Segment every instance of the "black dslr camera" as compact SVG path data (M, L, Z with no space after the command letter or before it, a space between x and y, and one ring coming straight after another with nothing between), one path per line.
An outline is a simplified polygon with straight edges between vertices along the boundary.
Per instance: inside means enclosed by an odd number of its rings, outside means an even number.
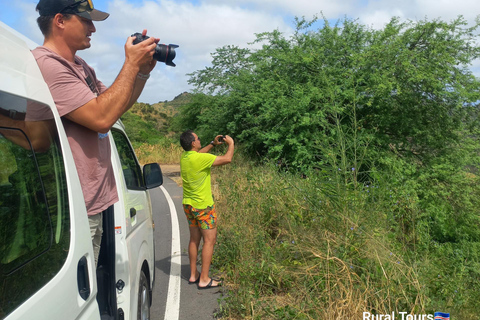
M172 44L167 45L163 44L157 44L153 58L160 62L162 62L169 66L175 67L176 65L172 62L176 55L175 50L175 48L179 47L178 45ZM149 38L148 36L144 36L140 33L135 33L131 35L136 38L133 42L133 44L137 44Z

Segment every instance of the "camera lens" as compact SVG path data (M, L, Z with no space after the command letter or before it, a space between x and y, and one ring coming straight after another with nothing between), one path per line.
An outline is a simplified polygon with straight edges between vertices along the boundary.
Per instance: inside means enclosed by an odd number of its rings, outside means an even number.
M153 58L158 61L164 63L169 66L175 67L176 66L173 62L173 58L174 59L176 55L175 48L177 48L180 46L173 44L166 45L164 44L157 44ZM137 39L134 39L133 44L137 44L149 38L148 36L144 36L140 33L135 33L131 35Z
M175 59L176 54L175 49L179 46L171 44L169 45L161 44L157 44L153 58L157 60L158 61L163 62L170 66L174 67L176 66L173 62L174 57Z

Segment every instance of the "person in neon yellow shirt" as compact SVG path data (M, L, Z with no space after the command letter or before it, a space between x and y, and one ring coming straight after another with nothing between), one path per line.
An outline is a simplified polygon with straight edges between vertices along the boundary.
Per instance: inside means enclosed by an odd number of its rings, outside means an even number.
M200 140L194 132L190 130L183 133L180 138L181 147L185 150L182 154L180 163L183 186L183 205L186 216L189 223L190 238L188 249L191 275L189 281L190 284L198 283L198 288L203 289L221 286L221 281L210 278L209 271L210 266L217 234L216 226L217 218L214 201L211 190L211 167L229 164L232 160L234 152L234 140L228 135L225 136L219 135L206 146L202 148ZM215 146L225 143L229 146L224 156L218 156L208 153ZM196 265L199 245L203 237L202 260L202 265L201 272L198 272Z

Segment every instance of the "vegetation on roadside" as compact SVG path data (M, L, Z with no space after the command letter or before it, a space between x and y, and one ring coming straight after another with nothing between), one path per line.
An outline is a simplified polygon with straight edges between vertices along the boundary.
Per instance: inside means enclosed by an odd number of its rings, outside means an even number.
M191 82L198 90L170 121L173 131L194 129L204 141L220 133L232 134L238 146L232 165L214 169L214 189L220 218L218 242L212 265L225 275L228 291L218 315L231 319L361 319L363 311L381 315L403 312L420 315L444 310L456 319L480 319L477 311L480 299L480 197L478 144L480 83L468 68L480 55L477 37L480 20L471 26L461 17L451 22L433 21L402 22L395 18L381 30L375 30L346 19L332 26L327 22L297 20L297 31L289 38L275 31L257 35L258 50L226 46L214 52L212 66L191 74Z
M362 313L385 314L404 312L415 314L431 314L435 311L447 311L457 319L477 319L480 278L479 273L478 204L478 177L467 179L453 169L440 174L453 174L452 179L417 181L408 178L401 184L385 172L373 183L358 184L355 189L344 180L355 181L355 173L349 165L315 172L304 178L296 174L281 172L272 164L257 165L237 153L232 167L216 168L214 173L219 219L219 236L213 264L220 271L224 273L229 289L220 314L229 319L362 319ZM439 228L447 228L454 234L450 240L443 239ZM427 207L421 197L425 188L430 196ZM465 207L449 211L448 206L461 203ZM447 221L437 221L445 216Z
M171 132L172 119L177 114L180 107L190 102L190 95L187 93L182 93L176 97L171 102L167 101L151 105L144 103L136 103L128 112L123 115L121 119L125 126L129 137L141 164L156 162L164 164L175 164L179 162L180 155L182 151L175 134Z

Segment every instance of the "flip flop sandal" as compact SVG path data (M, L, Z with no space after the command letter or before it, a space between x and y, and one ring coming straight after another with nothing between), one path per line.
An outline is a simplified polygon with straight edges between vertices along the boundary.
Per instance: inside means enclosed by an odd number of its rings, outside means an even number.
M200 286L198 286L198 289L206 289L220 287L222 286L222 282L221 284L220 280L215 279L211 278L210 282L205 286L204 287ZM217 281L219 283L216 285L212 285L213 283L213 281Z
M197 279L194 281L193 282L189 280L188 283L189 284L194 284L199 283L200 278L200 274Z

